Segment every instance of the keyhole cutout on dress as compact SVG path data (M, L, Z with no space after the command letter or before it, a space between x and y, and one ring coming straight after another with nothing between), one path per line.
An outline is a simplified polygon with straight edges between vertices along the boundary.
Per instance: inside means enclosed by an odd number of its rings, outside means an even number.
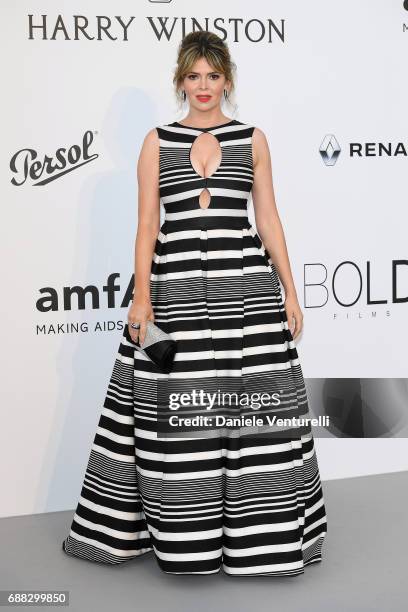
M196 137L190 149L190 163L196 173L202 178L209 178L213 176L220 167L222 159L222 152L220 144L217 138L208 132L204 132ZM199 204L201 208L206 209L210 205L211 197L209 190L205 186L199 196Z

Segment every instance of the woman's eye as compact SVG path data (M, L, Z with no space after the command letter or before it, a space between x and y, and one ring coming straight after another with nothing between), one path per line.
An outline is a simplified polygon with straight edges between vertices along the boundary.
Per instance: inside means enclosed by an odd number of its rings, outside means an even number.
M218 74L214 74L210 75L210 77L212 80L216 80L220 78L220 75ZM192 74L190 75L189 75L186 77L190 80L193 80L197 78L198 75Z

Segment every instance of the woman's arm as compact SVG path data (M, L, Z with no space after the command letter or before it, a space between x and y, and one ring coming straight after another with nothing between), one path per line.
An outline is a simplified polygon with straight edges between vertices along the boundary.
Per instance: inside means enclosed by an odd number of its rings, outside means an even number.
M159 164L159 140L156 128L147 133L142 145L137 165L138 199L138 221L134 254L134 294L133 301L128 314L128 323L137 322L141 324L140 329L136 330L129 326L129 332L133 340L143 342L145 337L147 320L154 320L154 315L151 303L150 288L150 280L151 268L155 245L160 228Z
M277 208L274 194L270 153L268 144L265 134L258 128L254 128L252 140L252 145L254 172L254 181L252 189L252 195L256 224L259 235L270 256L276 268L285 291L285 307L289 327L294 338L298 337L303 325L303 316L299 304L291 270L287 248L283 229Z

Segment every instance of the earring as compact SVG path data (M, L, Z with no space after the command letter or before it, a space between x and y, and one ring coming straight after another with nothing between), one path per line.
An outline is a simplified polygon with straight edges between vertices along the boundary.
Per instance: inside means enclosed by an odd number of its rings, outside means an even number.
M227 101L228 96L228 92L225 88L224 90L224 97Z
M184 89L182 93L183 98L183 102L187 101L186 100L186 93Z

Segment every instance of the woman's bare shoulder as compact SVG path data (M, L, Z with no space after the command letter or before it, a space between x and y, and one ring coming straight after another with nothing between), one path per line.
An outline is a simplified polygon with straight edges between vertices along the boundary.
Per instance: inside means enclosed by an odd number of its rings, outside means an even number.
M268 140L263 130L258 127L254 127L252 138L252 144L254 161L255 165L259 159L265 159L270 156Z
M158 154L159 146L159 142L160 138L156 127L152 127L154 128L149 129L145 135L142 144L140 154L144 157L152 158Z
M159 164L159 153L160 141L157 129L154 127L149 129L145 135L140 150L138 160L138 168L139 180L141 181L145 178L151 181L152 173L155 174Z
M254 126L253 135L254 140L259 141L257 142L262 142L262 141L267 143L267 138L265 133L262 129L257 126Z
M157 144L159 137L158 127L153 127L145 134L144 141L148 146L153 144Z

